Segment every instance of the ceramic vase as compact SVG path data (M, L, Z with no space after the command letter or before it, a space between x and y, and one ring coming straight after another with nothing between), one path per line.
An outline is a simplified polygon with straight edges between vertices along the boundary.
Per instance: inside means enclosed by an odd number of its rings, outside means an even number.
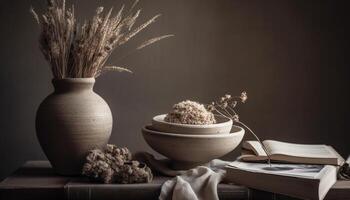
M55 171L59 174L64 175L77 175L81 174L81 169L88 151L94 148L101 148L108 142L112 129L113 121L111 111L107 103L97 94L92 90L95 82L95 78L68 78L66 79L55 79L52 81L54 88L54 92L47 97L39 106L36 117L36 131L39 142L43 150Z

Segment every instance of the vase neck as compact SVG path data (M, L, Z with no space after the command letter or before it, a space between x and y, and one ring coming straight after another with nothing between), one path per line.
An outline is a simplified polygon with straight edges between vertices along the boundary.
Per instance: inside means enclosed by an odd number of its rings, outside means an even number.
M79 92L88 91L92 91L95 81L95 79L93 78L65 78L63 79L53 79L52 82L53 85L55 90L55 93L72 92Z

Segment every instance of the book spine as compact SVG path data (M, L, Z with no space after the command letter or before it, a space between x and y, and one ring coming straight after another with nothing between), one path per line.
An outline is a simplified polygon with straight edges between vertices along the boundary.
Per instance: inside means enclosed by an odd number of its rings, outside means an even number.
M249 194L247 199L250 200L263 200L261 199L268 200L301 200L298 198L292 197L280 194L273 193L265 191L253 189L249 189Z
M267 174L259 174L251 172L244 171L236 169L231 168L227 170L227 180L233 183L242 185L259 190L263 190L271 193L270 195L273 195L273 200L277 197L272 193L284 194L280 198L284 199L284 195L292 196L298 198L307 199L311 199L318 198L318 187L319 181L315 180L311 180L306 182L297 178L291 177L285 177ZM254 195L254 192L250 195L250 196ZM305 193L305 188L308 190ZM265 197L268 199L271 197ZM254 196L252 197L254 200Z
M146 188L138 187L138 184L132 185L75 185L71 185L67 184L64 189L65 196L67 200L91 200L112 199L116 199L114 198L121 199L135 200L146 199L158 199L160 191L160 187L153 187L151 186Z

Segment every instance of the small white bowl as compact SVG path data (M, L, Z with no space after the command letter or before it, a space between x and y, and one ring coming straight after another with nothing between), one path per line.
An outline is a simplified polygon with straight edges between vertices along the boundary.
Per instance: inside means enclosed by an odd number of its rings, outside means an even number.
M221 157L230 152L234 150L241 142L245 132L244 129L238 126L233 126L232 129L233 132L229 134L205 135L194 135L178 134L161 132L153 130L151 126L145 126L142 130L143 136L145 140L151 148L170 159L172 162L172 169L188 169L192 168L201 164L205 164L213 159Z
M161 132L176 133L180 134L201 135L208 135L225 134L229 134L231 130L233 123L231 119L220 116L216 116L217 123L208 125L199 125L187 124L171 123L164 121L166 114L162 114L162 115L155 116L152 120L152 127L156 130Z

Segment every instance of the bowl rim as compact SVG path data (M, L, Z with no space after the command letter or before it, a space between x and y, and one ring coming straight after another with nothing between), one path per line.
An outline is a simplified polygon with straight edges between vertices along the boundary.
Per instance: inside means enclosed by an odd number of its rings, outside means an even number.
M167 114L159 114L161 115L157 115L152 118L152 122L164 124L171 126L181 127L186 128L216 128L228 126L233 124L233 123L232 119L222 116L215 116L228 121L212 124L202 124L204 125L198 124L187 124L173 123L164 121L164 119Z
M227 138L236 136L238 134L244 134L245 132L245 131L242 127L234 125L232 126L233 130L234 128L238 129L237 131L228 133L229 134L213 134L207 135L189 134L183 134L164 132L158 131L150 129L151 126L152 128L152 125L147 125L143 127L142 128L142 132L145 133L145 132L147 133L160 135L176 137L183 138L196 138L200 139L217 138Z

